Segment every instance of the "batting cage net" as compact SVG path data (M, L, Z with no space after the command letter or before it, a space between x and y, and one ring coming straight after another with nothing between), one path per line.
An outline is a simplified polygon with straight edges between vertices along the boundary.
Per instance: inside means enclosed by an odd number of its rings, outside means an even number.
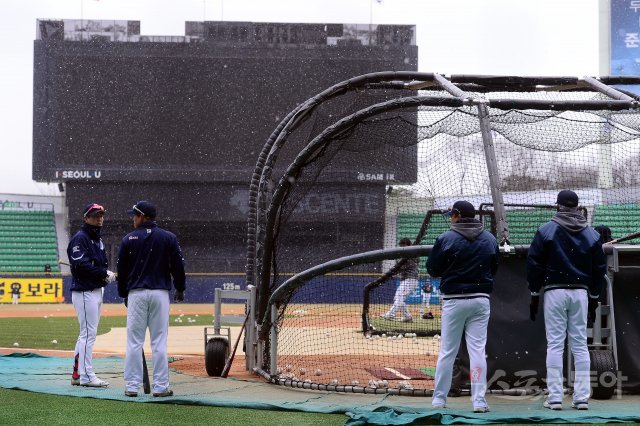
M322 385L358 386L423 392L431 387L440 330L439 278L428 276L424 263L437 236L449 228L449 220L442 215L458 199L472 202L487 230L494 234L505 256L525 253L538 227L554 216L557 191L571 188L580 196L580 210L591 224L610 227L612 239L636 232L640 215L637 203L640 187L640 121L637 98L604 83L638 83L633 79L475 77L412 73L387 73L370 85L358 83L353 93L343 86L335 96L344 96L338 114L325 113L322 120L309 119L320 102L312 100L296 112L304 111L306 124L294 123L295 112L273 133L282 147L291 142L287 159L271 144L259 170L262 178L251 237L256 245L249 257L248 278L258 286L262 352L261 366L273 380ZM302 281L284 291L282 283L328 262L351 257L341 268ZM397 257L398 245L426 247L418 256ZM374 260L353 257L374 250L383 250Z
M319 389L353 391L401 389L405 392L422 392L433 387L433 374L439 346L439 336L435 334L429 338L418 338L418 333L435 326L435 322L418 319L412 323L404 323L395 330L384 333L382 321L379 328L372 323L363 333L363 292L353 292L354 287L362 289L363 278L375 278L376 274L371 272L380 269L380 259L407 256L404 260L412 261L425 252L425 248L414 247L412 252L397 250L369 252L329 262L286 281L274 294L275 299L287 301L286 313L278 312L277 339L271 342L273 354L277 354L276 376L279 382L301 387L315 387ZM341 303L335 303L335 292L342 293Z

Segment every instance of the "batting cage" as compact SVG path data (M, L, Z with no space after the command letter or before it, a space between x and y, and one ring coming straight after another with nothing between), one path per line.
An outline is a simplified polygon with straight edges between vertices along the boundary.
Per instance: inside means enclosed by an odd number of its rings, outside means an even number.
M625 244L607 245L609 285L595 321L589 328L594 396L608 399L615 390L638 391L640 379L632 351L640 342L636 301L639 291L629 283L637 279L637 225L640 218L640 122L638 97L625 90L627 85L640 83L640 77L534 77L454 76L409 72L385 72L360 76L331 87L290 112L276 128L262 150L252 180L248 226L247 283L257 288L254 330L244 343L257 349L248 366L275 383L304 388L359 392L431 395L440 339L441 300L438 277L429 277L424 266L436 237L450 227L443 215L457 199L471 201L485 228L497 238L502 256L492 295L487 350L489 391L519 394L539 391L544 385L546 344L543 320L529 321L525 260L529 245L538 227L553 218L557 191L570 188L580 196L579 210L591 224L609 226L613 238L626 238ZM464 393L468 388L467 355L463 346L453 389ZM567 367L566 389L572 389L571 370Z

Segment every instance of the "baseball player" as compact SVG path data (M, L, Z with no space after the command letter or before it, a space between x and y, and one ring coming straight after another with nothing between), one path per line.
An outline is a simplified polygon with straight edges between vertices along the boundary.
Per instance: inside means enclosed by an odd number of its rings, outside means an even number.
M421 286L421 305L422 319L428 320L429 319L434 319L434 315L430 310L430 304L431 294L433 290L433 286L429 277Z
M588 226L586 219L577 210L579 199L575 192L563 189L557 196L557 212L551 221L541 226L536 233L529 249L527 260L527 277L529 289L531 292L530 317L534 322L538 310L540 289L544 288L544 315L547 343L547 354L546 358L548 397L543 403L543 407L555 410L562 410L563 388L563 355L565 340L568 334L569 344L574 358L575 376L572 407L579 410L587 410L590 393L590 360L587 345L587 317L594 319L600 293L605 281L606 261L599 235L595 230Z
M78 317L80 328L79 336L75 347L74 368L72 375L71 384L92 387L107 387L109 383L98 378L92 368L92 353L96 338L103 298L103 287L115 280L115 274L107 268L107 257L105 251L105 247L100 235L104 219L105 209L101 204L92 203L86 206L83 212L84 225L70 240L67 251L72 277L71 291L73 304Z
M133 215L134 231L126 235L122 241L118 257L118 291L128 307L127 316L127 343L124 375L126 396L136 397L143 377L142 352L147 326L150 332L153 372L153 397L173 396L173 392L169 386L169 375L167 351L167 341L169 317L169 291L171 287L171 276L176 290L175 301L184 301L185 283L184 260L176 235L158 227L155 221L157 208L149 201L138 201L128 213Z
M11 285L12 303L13 304L19 304L20 291L20 287L19 284L15 283Z
M486 387L486 367L485 350L490 309L489 296L492 290L494 277L498 267L499 250L496 238L490 233L484 230L482 223L475 218L475 207L467 201L456 201L448 214L451 219L451 229L438 237L427 260L426 266L429 274L434 277L441 277L440 289L442 294L441 335L440 348L435 375L435 387L431 404L435 408L445 408L448 393L451 387L453 366L464 332L470 359L471 399L474 412L480 413L489 412L489 407L485 399Z
M395 315L398 310L402 313L401 321L406 322L412 322L412 316L405 303L406 298L414 291L418 284L419 275L418 264L419 258L408 258L399 271L401 280L394 296L394 302L389 311L381 316L382 318L389 319L394 319ZM402 238L399 242L399 246L402 247L411 246L411 240L408 238Z
M603 225L598 226L594 227L594 230L598 232L599 236L599 240L601 244L604 244L613 240L611 229L607 226Z

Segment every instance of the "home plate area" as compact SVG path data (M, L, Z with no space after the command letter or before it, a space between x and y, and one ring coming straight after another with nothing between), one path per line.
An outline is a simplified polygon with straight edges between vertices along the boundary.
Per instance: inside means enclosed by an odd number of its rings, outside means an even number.
M383 367L381 368L364 368L368 373L380 380L432 380L435 378L431 375L425 373L427 372L412 368L401 368ZM433 369L424 369L428 371Z

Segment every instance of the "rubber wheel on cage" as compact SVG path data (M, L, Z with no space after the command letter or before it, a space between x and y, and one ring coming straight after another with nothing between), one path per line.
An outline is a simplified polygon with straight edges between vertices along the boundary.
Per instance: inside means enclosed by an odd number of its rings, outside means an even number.
M589 352L591 365L591 371L593 371L597 374L592 379L592 398L596 399L605 400L609 399L612 397L616 387L617 377L617 373L614 356L612 350L591 350Z
M207 342L205 350L205 364L207 375L215 377L220 377L226 363L228 351L228 343L227 339L221 338L212 338Z

